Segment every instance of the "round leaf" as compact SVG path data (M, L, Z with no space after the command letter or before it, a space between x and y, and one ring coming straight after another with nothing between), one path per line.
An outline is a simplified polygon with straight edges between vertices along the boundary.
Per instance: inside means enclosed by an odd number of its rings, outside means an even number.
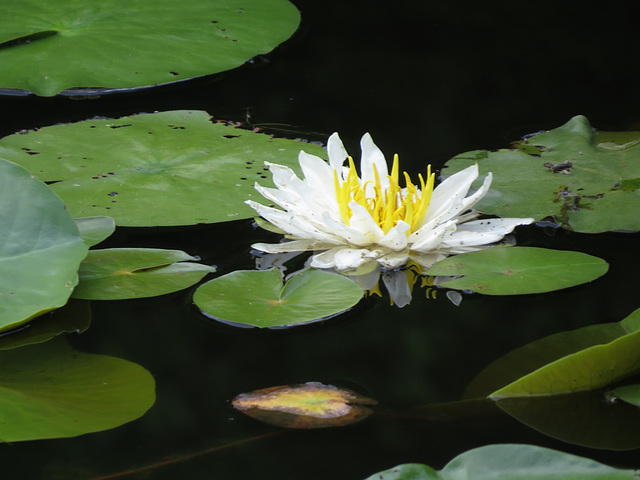
M267 135L212 123L208 114L200 111L172 111L152 114L144 114L112 120L92 120L71 124L47 127L25 134L14 134L0 140L0 156L22 165L43 181L56 183L50 186L65 202L74 217L111 215L120 226L162 226L220 222L254 217L256 212L243 202L251 198L263 198L253 187L257 180L264 186L273 186L265 160L297 168L300 149L322 157L327 153L319 146L292 140L275 139Z
M359 302L363 295L363 290L350 279L336 274L318 270L308 270L293 276L283 285L280 272L276 269L261 271L237 271L212 280L200 286L194 294L194 302L204 313L218 319L239 324L258 327L288 326L301 324L325 318L347 310Z
M142 0L133 2L126 0L105 0L98 2L79 0L60 2L48 0L5 0L0 5L0 65L0 87L28 90L43 96L50 96L72 87L94 87L127 88L166 83L221 72L241 65L254 56L267 53L292 35L299 23L300 16L296 8L287 0L217 0L213 1L193 0Z
M270 424L283 427L301 429L333 427L352 424L362 420L374 412L370 408L363 406L378 404L375 400L361 396L352 391L316 382L308 382L301 385L272 387L238 395L232 402L233 406L247 415Z
M551 215L559 224L576 231L593 233L611 230L640 230L640 162L640 133L632 136L615 133L596 136L585 116L577 116L559 128L532 136L517 144L518 150L474 151L461 154L446 163L449 168L444 173L448 176L476 162L483 173L492 172L494 177L490 192L477 204L477 208L485 213L508 217L534 217L538 220ZM480 186L481 178L474 185Z
M64 305L77 282L77 271L81 261L87 253L87 246L82 240L73 219L62 202L49 188L23 168L5 160L0 160L0 203L2 207L0 214L0 331L11 329L47 311Z
M80 266L79 272L80 280L78 287L73 291L73 297L90 300L109 300L139 298L161 295L181 290L199 282L206 274L216 271L214 267L185 261L198 259L182 251L138 248L117 248L91 250Z
M152 375L139 365L114 357L83 353L70 348L64 339L56 339L41 344L0 352L0 363L4 366L0 372L0 441L9 442L51 438L70 437L113 428L142 416L155 402L154 381Z
M474 252L452 256L436 264L428 270L427 275L448 276L462 276L462 278L438 282L443 287L457 289L465 289L488 295L509 295L547 292L570 287L591 281L603 275L608 269L608 264L603 260L583 253L528 247L495 247Z

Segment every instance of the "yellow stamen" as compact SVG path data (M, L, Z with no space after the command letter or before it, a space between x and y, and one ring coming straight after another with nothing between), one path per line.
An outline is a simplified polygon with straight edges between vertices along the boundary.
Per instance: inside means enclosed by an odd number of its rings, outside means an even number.
M405 183L404 196L399 184L399 157L395 154L390 176L388 175L389 186L383 190L378 171L374 163L373 168L374 179L363 184L358 176L353 159L349 157L348 171L342 184L338 173L334 170L334 188L341 218L348 225L353 212L349 206L349 201L355 201L369 211L373 219L386 234L402 220L410 225L407 235L419 228L425 219L431 198L435 180L435 174L431 173L431 166L428 167L426 182L419 174L420 189L413 183L407 173L403 172ZM370 191L367 198L367 187Z

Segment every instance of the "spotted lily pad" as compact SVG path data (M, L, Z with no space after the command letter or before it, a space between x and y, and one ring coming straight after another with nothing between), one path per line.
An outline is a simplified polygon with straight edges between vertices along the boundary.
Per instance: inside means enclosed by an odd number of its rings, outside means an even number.
M221 72L241 65L254 56L267 53L292 35L299 23L300 14L288 0L180 0L141 0L133 2L126 0L80 0L60 2L48 0L4 0L0 6L0 87L27 90L43 96L51 96L71 87L94 87L127 88L166 83Z
M351 391L316 382L308 382L301 385L272 387L238 395L232 402L233 406L238 410L249 416L270 424L283 427L303 429L333 427L348 425L362 420L374 412L364 405L376 405L377 401L357 394Z
M593 233L611 230L640 230L640 160L640 133L630 134L604 132L600 135L595 133L585 116L577 116L561 127L529 137L516 144L514 149L491 152L483 150L463 153L450 160L444 173L448 176L477 162L482 172L493 172L494 178L490 192L475 206L485 213L508 217L533 217L538 220L549 216L564 227L581 232Z
M326 152L319 146L292 140L275 139L267 135L239 129L212 122L205 111L172 111L152 114L144 114L112 120L91 120L70 124L47 127L24 134L14 134L0 140L0 156L22 165L44 182L57 182L50 186L64 201L74 217L111 216L119 226L163 226L221 222L253 217L255 213L244 201L258 195L254 188L256 180L265 186L273 186L265 160L297 168L300 149L316 155L325 156Z
M224 321L246 326L263 327L289 326L302 324L325 318L342 312L356 305L363 296L363 290L351 280L343 276L319 270L308 270L293 276L283 285L281 275L276 268L262 271L236 271L210 281L200 286L194 294L194 302L205 314Z
M79 268L80 283L72 294L74 298L90 300L109 300L139 298L161 295L181 290L195 284L210 272L215 272L215 267L191 262L198 259L178 250L136 248L92 249Z
M455 289L466 289L489 295L505 295L539 293L552 291L577 285L591 281L605 274L609 265L602 259L579 252L565 251L528 247L495 247L478 251L452 256L434 265L426 274L430 275L462 277L438 281L443 287Z
M62 201L45 185L23 168L13 163L0 159L0 257L0 332L12 329L39 315L65 304L78 280L77 270L81 261L85 256L88 248L83 241L73 220Z

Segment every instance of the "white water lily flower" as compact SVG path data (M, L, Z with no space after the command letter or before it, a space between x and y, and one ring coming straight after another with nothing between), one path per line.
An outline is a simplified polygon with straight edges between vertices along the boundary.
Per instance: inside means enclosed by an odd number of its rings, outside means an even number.
M267 199L281 208L272 208L253 201L246 202L268 221L286 232L289 241L276 244L256 243L252 248L269 253L316 251L309 266L354 275L371 274L375 271L399 269L411 261L425 268L450 255L479 250L499 241L517 226L533 223L533 218L499 218L479 220L473 206L488 192L492 178L488 173L482 185L475 193L467 196L471 184L479 175L476 164L450 176L434 189L435 175L428 166L426 179L419 175L419 184L413 184L408 174L404 173L405 187L401 189L397 154L389 174L385 158L368 133L361 140L362 153L359 176L338 135L334 133L329 138L327 147L329 162L301 151L298 159L304 176L301 180L290 168L267 162L276 188L265 188L256 183L255 188Z

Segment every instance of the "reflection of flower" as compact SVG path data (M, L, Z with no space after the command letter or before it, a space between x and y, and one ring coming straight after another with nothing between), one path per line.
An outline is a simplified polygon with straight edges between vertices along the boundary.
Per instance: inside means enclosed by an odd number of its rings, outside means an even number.
M305 178L300 179L290 168L267 162L276 188L266 188L256 184L256 189L267 199L278 205L282 210L247 201L262 217L286 232L289 241L277 244L254 243L253 248L270 253L315 251L310 267L335 270L352 275L374 275L380 271L399 269L410 261L426 268L449 255L479 250L499 241L517 226L532 223L532 218L477 219L479 214L471 209L489 190L492 177L490 172L480 188L470 196L466 196L472 183L478 176L478 166L473 165L451 176L434 188L435 175L428 168L426 180L420 174L418 186L412 183L408 174L404 173L406 187L400 188L398 158L396 154L390 175L384 156L367 133L361 140L362 152L359 177L352 159L347 153L338 135L334 132L327 143L329 163L315 156L300 151L299 162Z

